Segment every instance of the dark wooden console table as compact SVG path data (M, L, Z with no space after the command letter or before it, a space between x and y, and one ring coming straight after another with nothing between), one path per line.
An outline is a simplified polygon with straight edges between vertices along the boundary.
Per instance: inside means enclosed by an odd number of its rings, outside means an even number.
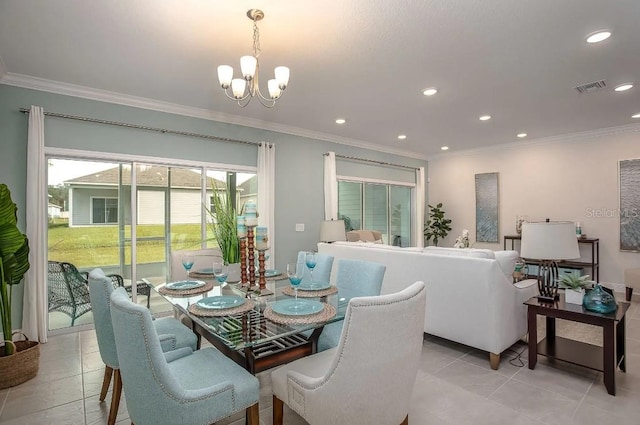
M607 391L611 395L615 395L615 372L617 365L621 371L626 372L625 355L625 314L631 304L624 302L619 302L616 312L608 314L597 313L586 310L582 305L566 304L562 293L559 300L554 303L544 303L533 297L524 303L528 308L528 333L529 369L535 369L538 354L559 360L604 372L604 381ZM603 328L603 343L602 347L556 336L555 323L556 318L599 326ZM546 336L540 343L536 343L537 339L537 315L546 316Z
M558 267L563 268L577 269L586 268L591 268L591 275L594 280L599 283L599 238L578 238L578 243L582 245L589 245L591 253L590 261L558 261ZM516 241L521 241L521 235L506 235L504 238L504 250L507 250L507 241L510 241L511 250L519 251L516 247ZM532 265L536 265L539 263L533 260L525 259L526 263ZM534 278L537 276L529 276Z

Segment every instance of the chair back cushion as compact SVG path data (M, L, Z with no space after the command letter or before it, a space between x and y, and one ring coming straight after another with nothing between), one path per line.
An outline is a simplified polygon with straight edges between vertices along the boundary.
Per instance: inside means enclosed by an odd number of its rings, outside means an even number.
M89 283L90 296L94 319L95 328L100 354L105 365L118 370L119 366L115 343L110 308L110 297L113 290L113 284L111 278L106 276L101 268L96 268L90 272L88 281Z
M355 297L380 295L383 280L386 269L386 266L375 262L361 260L343 259L339 259L338 263L336 279L336 285L339 290L340 296L349 299Z
M313 271L313 282L329 283L331 274L334 257L326 254L316 254L317 263ZM306 251L300 251L298 254L297 262L305 264ZM311 280L311 274L307 267L305 271L302 282L307 282Z

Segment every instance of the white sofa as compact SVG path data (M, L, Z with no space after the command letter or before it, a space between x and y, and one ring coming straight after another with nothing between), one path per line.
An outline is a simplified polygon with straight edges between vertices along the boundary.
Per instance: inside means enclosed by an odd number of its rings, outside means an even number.
M368 243L335 242L331 244L319 243L317 252L334 256L336 260L343 258L361 259L381 263L387 267L381 293L386 294L397 292L420 280L425 282L427 291L424 332L489 352L491 367L496 370L499 366L500 354L527 333L526 308L523 303L531 297L537 295L536 280L525 280L513 285L511 277L518 254L514 251L499 251L429 247L425 248L406 248Z

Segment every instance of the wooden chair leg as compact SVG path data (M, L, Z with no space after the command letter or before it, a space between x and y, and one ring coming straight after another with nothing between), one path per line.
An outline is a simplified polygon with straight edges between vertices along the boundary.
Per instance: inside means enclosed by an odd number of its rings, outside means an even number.
M408 414L400 425L408 425L409 421L408 420Z
M260 425L259 416L259 403L255 403L255 404L251 406L246 409L246 421L247 425Z
M101 402L105 400L108 389L110 384L113 371L114 370L110 367L105 365L105 370L104 374L103 383L99 399Z
M272 410L273 415L272 416L272 425L283 425L283 408L284 404L282 400L278 399L275 395L273 395Z
M626 287L626 301L631 301L633 293L633 287Z
M122 388L121 374L119 369L115 369L113 390L111 403L108 420L108 425L114 425L116 420L118 410L121 396Z
M490 353L490 363L491 369L496 370L498 370L500 361L500 354Z

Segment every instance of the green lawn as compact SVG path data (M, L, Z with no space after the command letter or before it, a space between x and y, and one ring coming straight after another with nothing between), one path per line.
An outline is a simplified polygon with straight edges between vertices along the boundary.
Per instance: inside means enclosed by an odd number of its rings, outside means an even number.
M81 268L120 264L118 226L106 226L68 227L57 223L49 226L48 235L48 260L69 262ZM165 261L164 225L138 225L137 230L137 264L161 262ZM174 224L171 230L171 250L196 249L200 247L200 224ZM126 242L125 247L125 258L130 258L130 243ZM130 226L125 226L125 237L130 238ZM140 240L147 237L157 237L159 240ZM208 246L215 246L215 241L210 241Z

